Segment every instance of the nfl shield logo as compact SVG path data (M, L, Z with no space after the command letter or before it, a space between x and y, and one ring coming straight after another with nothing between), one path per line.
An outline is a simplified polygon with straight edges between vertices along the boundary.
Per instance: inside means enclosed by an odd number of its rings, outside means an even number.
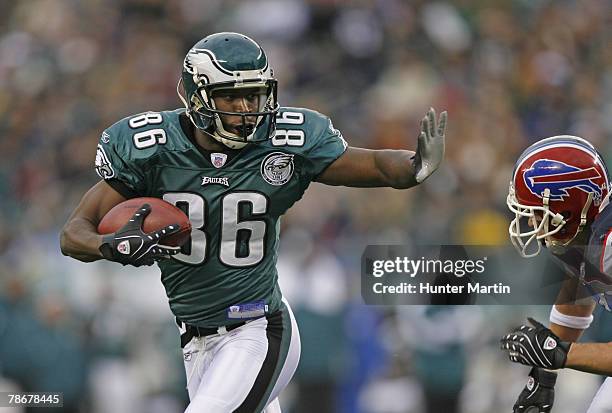
M211 153L211 161L213 165L217 168L221 168L225 164L227 159L227 155L223 153Z
M131 254L130 253L130 244L128 240L124 240L117 245L117 251L122 254L127 255Z

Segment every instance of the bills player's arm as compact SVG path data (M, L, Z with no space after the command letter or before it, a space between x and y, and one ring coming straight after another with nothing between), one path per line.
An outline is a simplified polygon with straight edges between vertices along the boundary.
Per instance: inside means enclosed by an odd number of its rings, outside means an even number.
M416 152L405 150L373 150L350 147L317 177L316 181L330 185L340 185L358 187L391 187L400 189L409 188L422 182L437 169L444 156L444 143L447 114L444 110L441 114L437 123L435 111L431 108L421 122L421 132L418 138L418 143Z
M127 199L104 181L100 181L91 188L82 198L79 204L68 219L60 235L60 246L63 254L84 262L92 262L103 258L99 249L102 243L102 235L97 233L97 225L103 216L113 207Z
M585 301L581 286L576 278L568 278L564 282L550 314L550 327L548 328L535 320L529 319L531 326L524 325L512 331L503 337L501 341L503 350L507 351L510 360L516 362L536 367L554 370L567 367L568 355L572 347L576 346L575 342L579 339L585 329L589 327L593 319L592 313L596 304L589 298ZM580 362L584 363L583 352L577 355Z
M573 347L570 343L576 341L591 322L593 307L590 301L583 305L576 303L580 284L574 278L567 278L563 283L550 316L550 329L536 322L533 326L523 326L511 332L502 338L502 350L508 352L509 360L532 366L527 383L519 395L513 407L513 413L523 413L535 409L539 412L550 412L554 403L554 388L557 378L557 373L550 370L563 367L566 363L567 357L567 350ZM549 337L555 337L555 346L551 345Z
M581 288L579 283L575 278L565 279L555 304L551 310L550 324L549 329L563 341L573 343L569 350L565 367L577 370L598 374L612 375L612 343L576 343L592 320L592 314L597 303L590 299L580 300L577 293ZM583 302L581 304L573 303L577 301Z
M612 376L612 343L573 343L569 350L565 367L577 370L598 374ZM603 219L599 220L602 224L594 229L586 250L585 270L587 273L592 272L603 278L612 273L611 261L609 256L610 252L607 240L610 233L610 228L606 221L608 214ZM585 306L556 306L561 313L587 317L591 316L590 307L596 306L594 299L589 305ZM570 295L564 297L560 295L557 302L569 301L573 298L570 294L579 295L588 295L588 293L583 294L577 282L577 294L572 291L571 286L567 290Z
M581 291L580 283L574 278L567 278L563 283L550 315L550 330L556 334L562 341L574 342L578 340L586 328L588 328L593 318L592 314L595 308L596 304L587 294Z
M535 320L529 318L530 325L523 325L503 337L501 341L502 349L507 351L511 361L535 367L540 370L549 369L553 370L567 368L597 374L612 376L612 343L573 343L562 339L549 329Z
M602 375L612 376L612 342L606 343L575 343L571 346L567 357L566 368Z

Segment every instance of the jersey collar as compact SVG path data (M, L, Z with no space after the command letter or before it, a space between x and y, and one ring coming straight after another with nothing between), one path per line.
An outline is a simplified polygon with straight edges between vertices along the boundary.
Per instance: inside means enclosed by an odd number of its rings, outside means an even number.
M215 151L207 150L197 143L195 136L195 127L184 112L179 114L179 124L184 135L203 157L207 163L212 167L214 167L211 161L211 154L216 153L221 151ZM234 149L226 148L221 152L227 155L227 160L222 168L226 167L234 161L235 159L240 157L243 153L247 152L252 144L248 144L245 148L236 150Z

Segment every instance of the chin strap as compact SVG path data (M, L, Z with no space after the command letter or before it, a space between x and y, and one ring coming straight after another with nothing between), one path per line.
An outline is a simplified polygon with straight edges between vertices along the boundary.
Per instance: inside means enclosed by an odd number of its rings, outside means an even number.
M581 212L581 218L577 233L581 232L587 222L587 214L590 207L592 203L594 196L592 192L589 192L588 195L587 200Z
M245 147L248 143L249 142L241 142L228 139L225 138L221 136L216 132L212 134L208 133L209 132L203 131L213 137L216 140L221 143L225 146L231 149L241 149Z
M551 216L552 214L552 218L546 220L544 229L547 234L550 231L548 226L549 222L555 227L558 227L566 223L565 219L563 215L559 213L555 213L553 214L549 207L550 193L549 188L545 188L543 195L543 205L548 213L549 212Z
M580 222L574 236L565 242L561 243L557 241L549 240L547 236L546 244L554 247L565 247L571 243L583 230L587 223L587 217L588 211L593 201L594 196L592 192L589 192L587 198L580 215ZM555 214L560 215L562 220L565 220L561 214ZM553 225L555 221L556 215L553 219ZM548 189L545 190L548 191Z
M553 213L550 209L549 203L550 199L550 189L546 188L543 193L543 206L545 210L544 225L544 234L548 234L545 239L545 242L548 248L555 247L557 242L552 240L551 236L555 234L561 230L562 226L566 224L565 218L562 214L558 213ZM549 231L549 224L556 228L552 231ZM542 239L539 236L538 239Z

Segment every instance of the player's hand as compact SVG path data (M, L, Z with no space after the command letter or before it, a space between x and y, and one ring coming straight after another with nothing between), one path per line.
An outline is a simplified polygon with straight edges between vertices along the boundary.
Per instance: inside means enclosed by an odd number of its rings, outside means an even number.
M551 411L554 401L554 387L557 377L557 373L534 367L530 372L527 383L522 391L513 407L513 413L547 413Z
M565 366L571 343L562 341L549 329L532 318L527 318L533 327L523 325L509 333L500 340L501 344L501 349L507 352L511 361L531 366L540 367L548 369L559 369Z
M417 183L421 183L435 171L439 166L444 156L445 138L445 131L447 120L447 112L443 111L440 115L439 122L436 124L436 114L434 109L430 108L428 112L421 122L421 131L418 140L417 149L413 161L415 176Z
M176 247L161 245L158 243L164 238L177 232L181 229L179 225L169 225L160 230L149 233L145 233L141 227L145 218L151 211L151 206L145 203L132 217L126 225L113 234L109 234L103 237L103 241L99 249L105 259L127 265L139 266L144 265L152 265L155 261L167 258L180 252L180 247Z
M567 360L567 354L572 344L567 342L563 341L547 328L543 325L532 318L527 318L533 327L523 325L507 334L500 340L501 344L501 349L508 352L508 357L512 362L553 370L564 368Z

